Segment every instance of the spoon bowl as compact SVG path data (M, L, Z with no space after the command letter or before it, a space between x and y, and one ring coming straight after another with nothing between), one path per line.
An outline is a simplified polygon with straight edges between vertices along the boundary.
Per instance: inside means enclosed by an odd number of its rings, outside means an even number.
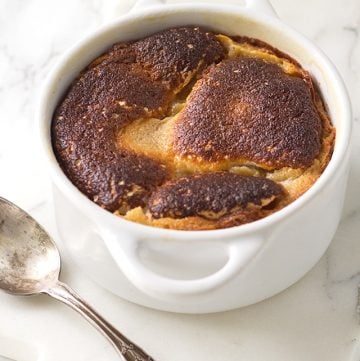
M124 336L113 326L103 318L88 304L68 286L59 281L60 267L60 255L56 246L46 231L27 213L9 201L0 197L0 289L14 295L29 295L46 294L66 304L71 307L83 316L103 334L112 344L123 360L128 361L154 361L150 356Z
M30 216L18 207L5 199L0 197L0 288L8 293L20 295L31 295L43 292L57 281L60 273L60 255L54 243L45 230Z

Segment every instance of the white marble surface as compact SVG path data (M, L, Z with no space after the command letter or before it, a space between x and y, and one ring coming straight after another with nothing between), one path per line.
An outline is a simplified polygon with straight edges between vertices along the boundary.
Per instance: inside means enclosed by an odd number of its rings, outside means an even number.
M309 37L326 52L336 65L344 78L352 99L354 111L354 135L352 162L353 166L342 222L327 253L310 273L294 286L279 295L259 304L227 313L197 316L171 314L145 309L119 299L94 284L81 274L65 255L62 277L127 335L142 345L159 361L182 361L186 360L209 361L358 361L360 357L360 329L357 311L360 276L360 103L360 0L273 0L273 4L281 18ZM34 112L41 82L61 53L80 38L108 20L117 16L131 7L133 1L117 0L0 0L0 193L26 209L40 221L52 234L61 247L61 242L57 236L52 212L49 179L42 165L34 127ZM118 359L109 345L79 317L65 307L45 297L21 298L0 294L0 354L21 361L49 360L53 361L68 360L110 361Z

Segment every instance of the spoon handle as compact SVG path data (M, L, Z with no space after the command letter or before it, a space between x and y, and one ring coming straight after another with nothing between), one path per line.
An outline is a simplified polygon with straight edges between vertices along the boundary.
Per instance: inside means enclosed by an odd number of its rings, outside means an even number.
M140 348L124 336L101 316L88 304L68 286L59 281L53 286L43 292L48 295L70 306L71 307L83 316L105 336L112 344L125 361L155 361Z

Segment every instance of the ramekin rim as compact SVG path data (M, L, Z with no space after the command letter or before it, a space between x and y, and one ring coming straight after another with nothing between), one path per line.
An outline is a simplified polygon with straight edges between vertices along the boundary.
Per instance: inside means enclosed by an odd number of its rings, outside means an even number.
M67 196L71 196L71 200L86 213L97 213L96 221L100 227L98 219L122 227L129 235L133 234L144 233L151 236L157 235L163 238L195 238L204 239L237 236L252 233L256 230L269 227L282 220L304 206L314 197L331 181L331 177L342 165L341 161L347 158L349 153L351 126L351 107L349 97L343 81L335 67L324 53L312 42L303 35L279 19L265 14L256 13L250 9L236 5L224 4L169 4L165 6L153 6L133 13L129 13L105 25L83 38L68 50L58 62L48 76L43 86L38 107L37 116L39 123L41 143L45 156L47 165L50 169L51 178L55 183ZM275 27L282 27L287 31L289 36L298 38L298 42L304 47L309 48L320 58L325 69L332 77L338 91L343 96L339 100L345 121L342 130L342 138L338 140L338 134L336 141L339 142L325 170L313 185L300 197L282 209L268 216L253 222L233 227L210 230L183 230L167 229L146 225L123 219L101 208L81 193L63 172L57 161L51 145L51 138L48 121L46 122L42 114L44 110L46 100L50 95L51 85L58 76L68 59L82 48L89 45L100 35L128 22L135 21L148 16L160 16L159 11L193 11L202 10L210 13L225 12L249 17L267 25Z

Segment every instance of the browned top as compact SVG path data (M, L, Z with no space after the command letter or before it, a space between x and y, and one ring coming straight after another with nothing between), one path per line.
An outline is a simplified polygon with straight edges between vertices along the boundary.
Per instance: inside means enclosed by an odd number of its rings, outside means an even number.
M283 72L279 66L256 58L243 57L224 61L210 69L208 73L197 83L184 109L180 114L175 129L175 148L181 156L194 155L207 160L231 159L240 158L277 168L286 166L300 168L310 166L320 151L322 124L314 104L309 84L302 78L289 75Z
M189 28L173 28L147 38L136 42L132 45L138 62L151 73L152 80L168 81L169 86L176 88L186 80L187 76L195 70L201 70L213 63L220 60L224 57L224 49L220 43L216 40L214 34L204 31L199 28Z
M54 151L62 168L71 181L92 200L109 211L116 211L128 219L161 227L181 229L209 229L229 227L259 219L289 203L310 187L321 173L330 158L334 139L334 132L320 98L314 88L310 76L291 58L255 39L237 38L239 48L231 48L234 40L193 27L169 29L137 41L116 44L107 52L92 62L71 85L55 112L52 124L52 135Z
M153 192L149 200L149 210L154 218L161 218L166 217L177 218L181 218L193 216L202 216L206 218L215 219L240 209L261 208L270 203L280 196L283 192L281 186L272 181L267 179L249 176L243 176L227 172L215 172L185 177L169 181Z
M63 169L75 185L90 198L102 206L112 211L119 209L126 210L145 203L149 192L167 178L166 168L156 161L116 147L116 136L120 129L129 122L137 118L155 116L160 117L164 115L179 86L185 78L192 76L195 70L221 59L225 50L215 39L213 35L196 28L179 28L160 33L130 44L122 43L114 46L112 50L94 61L79 77L72 85L56 111L52 125L53 144L56 155Z

